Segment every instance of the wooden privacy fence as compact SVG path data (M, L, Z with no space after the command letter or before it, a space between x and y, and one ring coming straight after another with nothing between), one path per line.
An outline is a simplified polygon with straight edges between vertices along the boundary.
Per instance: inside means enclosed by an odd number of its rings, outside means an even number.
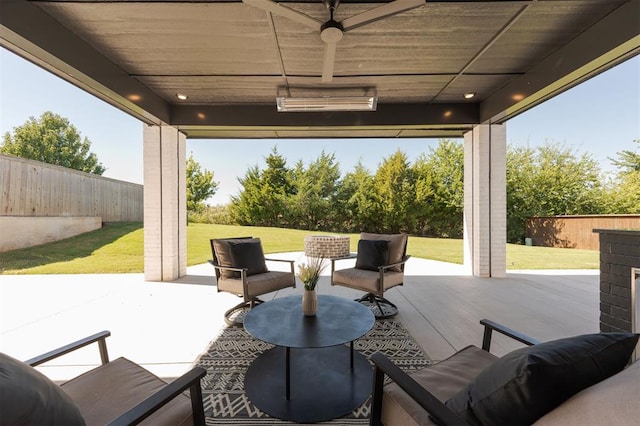
M640 230L640 215L576 215L574 216L559 216L537 217L528 218L526 222L526 236L531 239L534 246L558 247L594 250L599 250L599 241L598 234L593 232L594 229Z
M31 160L8 156L0 155L0 216L39 217L102 217L102 222L143 221L143 185L121 181Z

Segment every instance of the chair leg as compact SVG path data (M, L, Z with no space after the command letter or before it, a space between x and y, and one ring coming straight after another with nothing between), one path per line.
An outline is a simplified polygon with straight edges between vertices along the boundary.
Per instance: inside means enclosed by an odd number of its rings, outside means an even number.
M248 301L244 301L226 311L224 314L225 322L228 326L234 326L243 327L244 321L244 317L249 310L262 303L263 303L263 300L256 298Z
M384 319L392 317L396 315L398 311L397 306L388 300L382 297L377 296L371 293L368 293L356 300L356 301L365 305L369 307L372 311L376 319Z

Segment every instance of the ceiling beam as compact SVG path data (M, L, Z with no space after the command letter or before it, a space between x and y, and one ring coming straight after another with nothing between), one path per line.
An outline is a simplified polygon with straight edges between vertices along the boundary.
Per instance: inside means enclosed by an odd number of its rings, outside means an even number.
M273 132L291 130L296 132L307 131L311 138L319 129L325 129L330 131L345 130L367 137L369 133L376 133L382 130L433 130L435 136L449 137L453 134L460 135L474 125L479 123L478 105L471 103L418 104L414 103L380 104L375 112L295 112L287 113L277 112L274 101L274 105L263 105L173 106L171 113L172 120L170 124L179 128L190 137L204 134L196 131L199 126L212 130L212 135L214 129L230 132L242 130L246 131Z

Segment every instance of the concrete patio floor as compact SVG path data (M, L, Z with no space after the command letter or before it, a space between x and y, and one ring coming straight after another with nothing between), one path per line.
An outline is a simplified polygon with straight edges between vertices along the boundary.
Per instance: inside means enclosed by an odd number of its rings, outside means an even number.
M50 275L0 275L0 351L19 359L27 359L101 330L110 330L113 334L107 341L110 358L124 356L144 366L161 377L174 378L187 370L224 326L223 312L238 302L238 297L225 293L218 293L214 284L212 266L205 264L188 268L188 275L174 282L145 282L142 274ZM472 277L465 274L462 265L412 258L407 263L405 285L388 291L386 296L399 306L397 318L434 361L443 359L465 346L481 343L482 331L477 321L483 318L490 318L543 341L579 334L599 331L599 271L509 271L506 278L494 279ZM54 380L65 380L99 364L98 347L91 346L40 367L43 372ZM326 271L319 284L319 293L355 298L363 293L340 287L330 286ZM501 356L518 345L497 337L493 352ZM302 286L267 295L264 299L302 293ZM304 260L303 253L284 253L270 257ZM349 261L343 261L339 267L347 267Z

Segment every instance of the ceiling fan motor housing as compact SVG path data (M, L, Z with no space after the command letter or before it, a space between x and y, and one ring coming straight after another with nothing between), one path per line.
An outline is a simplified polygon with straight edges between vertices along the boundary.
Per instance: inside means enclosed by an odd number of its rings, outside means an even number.
M321 28L321 39L326 43L336 43L342 39L343 35L343 28L341 24L335 20L331 19L323 24Z

